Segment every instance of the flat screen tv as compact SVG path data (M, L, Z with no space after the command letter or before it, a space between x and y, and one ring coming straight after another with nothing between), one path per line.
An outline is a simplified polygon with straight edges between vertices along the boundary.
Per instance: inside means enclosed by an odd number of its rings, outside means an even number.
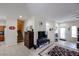
M46 36L45 31L39 31L38 34L38 39L45 38L47 38L47 34Z

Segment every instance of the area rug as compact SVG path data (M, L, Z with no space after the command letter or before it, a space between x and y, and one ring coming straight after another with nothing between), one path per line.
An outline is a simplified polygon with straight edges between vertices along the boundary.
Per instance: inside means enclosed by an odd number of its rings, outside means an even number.
M50 46L48 47L47 48L38 54L41 56L79 56L79 51L75 51L71 49L66 48L59 46L51 46L53 47Z
M79 56L79 52L68 50L70 49L61 48L63 47L53 46L55 47L51 49L48 53L48 55L53 56Z

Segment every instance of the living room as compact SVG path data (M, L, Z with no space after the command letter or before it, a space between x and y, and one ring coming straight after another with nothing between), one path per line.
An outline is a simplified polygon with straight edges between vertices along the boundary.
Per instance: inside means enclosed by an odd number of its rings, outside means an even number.
M1 47L0 53L1 51L0 55L19 55L32 56L30 55L35 56L79 56L79 50L78 52L79 46L79 37L78 39L79 23L78 25L79 21L79 7L78 9L79 4L69 3L66 4L58 3L53 4L55 3L45 3L47 4L42 3L38 4L40 3L35 4L29 3L30 4L24 3L20 4L14 3L16 4L11 4L3 3L5 4L0 4L1 9L0 12L1 14L0 19L0 25L5 27L4 32L4 40L2 44L0 41L0 49ZM21 29L21 31L22 32L18 33L18 27L20 31ZM19 42L18 41L22 40L23 41ZM1 35L3 33L1 32L0 32ZM22 35L19 36L19 34L22 34ZM19 38L20 40L16 40ZM19 26L18 23L20 24ZM17 21L19 20L19 22ZM19 37L17 37L18 35Z
M78 11L78 7L77 9L78 4L53 4L53 6L52 4L45 5L47 4L40 4L42 5L38 4L28 4L29 8L33 7L31 8L33 9L29 11L33 12L31 13L38 16L34 16L32 17L27 21L25 22L28 24L29 24L29 26L27 25L25 29L26 32L26 28L30 27L31 26L33 26L34 36L34 41L35 49L37 48L38 50L39 46L38 48L39 44L41 48L42 46L42 48L46 46L47 45L51 45L49 44L44 44L44 42L49 42L50 40L50 43L54 43L58 45L63 46L67 49L68 48L73 51L74 50L78 50L78 45L79 47L78 42L78 22L79 24L78 16L79 12ZM52 9L53 8L54 8L52 12L51 10L53 9L50 10L53 14L54 13L54 16L51 17L52 13L51 15L50 14L50 12L48 13L47 11L47 14L46 11L47 10L51 9L46 7L49 6L50 6L52 5ZM74 55L73 53L77 53L75 55L78 55L77 51L75 52L70 52L69 51L70 55ZM51 55L54 56L55 56L55 51L54 53L53 51L54 55L52 55L52 52ZM45 7L45 11L42 11L44 10L43 7L43 6ZM40 32L42 33L41 36L40 36L39 31ZM65 55L61 53L60 53L60 55ZM39 9L39 8L41 9L41 12L40 12ZM40 43L38 43L38 41L42 42ZM63 49L61 47L57 47L59 48ZM39 12L35 12L38 10ZM44 54L42 55L46 55L48 54ZM38 9L35 11L33 10ZM42 37L40 38L39 37L39 36ZM43 40L39 40L39 39L41 39ZM43 44L43 46L40 45ZM46 40L48 41L43 41ZM44 12L42 13L40 13L42 12ZM45 13L45 15L43 13ZM50 16L47 16L49 15L50 15ZM58 55L57 53L56 55ZM68 50L67 51L68 53ZM67 56L67 53L66 54Z

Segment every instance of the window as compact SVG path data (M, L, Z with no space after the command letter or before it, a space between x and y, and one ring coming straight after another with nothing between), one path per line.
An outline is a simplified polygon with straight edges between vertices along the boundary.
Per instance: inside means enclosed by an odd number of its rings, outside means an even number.
M65 28L60 28L60 37L61 39L65 39Z
M77 35L77 26L72 26L71 30L72 28L72 35L71 33L72 37L75 37L76 39Z

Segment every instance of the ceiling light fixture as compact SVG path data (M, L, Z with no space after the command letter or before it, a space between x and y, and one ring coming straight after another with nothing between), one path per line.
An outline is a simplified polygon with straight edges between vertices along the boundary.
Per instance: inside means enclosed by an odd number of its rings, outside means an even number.
M21 18L22 18L22 16L18 16Z

